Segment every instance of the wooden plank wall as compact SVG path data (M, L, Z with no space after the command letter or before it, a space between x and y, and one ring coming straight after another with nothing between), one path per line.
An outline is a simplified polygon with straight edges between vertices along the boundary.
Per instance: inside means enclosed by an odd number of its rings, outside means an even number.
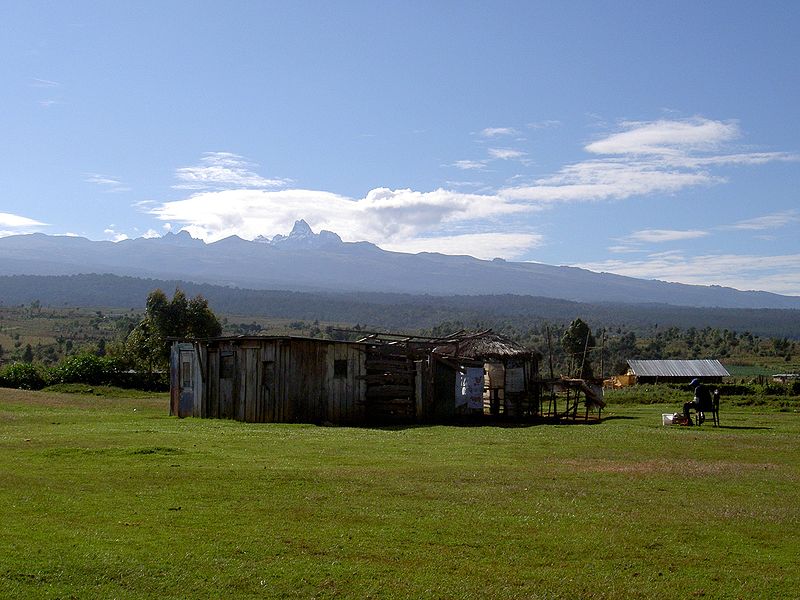
M206 364L206 352L204 347L197 345L192 348L190 361L192 365L192 383L194 392L193 401L193 417L204 417L203 394L205 376L204 368Z
M366 372L364 347L358 345L325 340L273 339L256 340L248 339L241 342L234 340L213 344L204 351L207 371L199 416L215 418L230 418L250 422L312 422L353 423L363 422L366 412ZM233 362L233 377L223 379L223 355ZM347 366L345 375L335 373L336 361L345 361Z
M203 396L206 406L204 416L212 418L220 418L219 403L219 351L215 348L208 348L207 353L207 379L204 387Z
M366 381L365 352L363 347L351 344L335 343L328 345L326 365L327 369L326 377L328 382L327 420L333 423L357 423L363 421L365 413L365 399ZM337 374L335 370L336 361L346 361L346 375Z
M368 347L365 362L366 373L365 377L366 419L374 421L414 421L416 414L416 367L412 359L404 353L391 346L376 345Z

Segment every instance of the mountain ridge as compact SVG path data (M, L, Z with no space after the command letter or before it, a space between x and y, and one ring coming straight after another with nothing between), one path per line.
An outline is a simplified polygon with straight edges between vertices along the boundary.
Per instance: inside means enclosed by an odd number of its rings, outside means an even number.
M368 242L345 242L334 232L314 233L305 221L297 221L289 235L250 241L234 236L210 243L191 237L187 232L169 233L159 238L137 238L119 242L93 241L78 237L54 236L38 233L0 238L0 275L70 275L84 273L110 273L122 276L180 280L256 289L278 289L304 291L379 292L435 295L439 296L520 294L584 302L655 303L682 306L735 308L800 308L800 298L759 291L742 291L720 286L701 286L633 278L609 273L599 273L574 267L496 260L489 261L463 255L454 256L435 253L406 254L384 250Z

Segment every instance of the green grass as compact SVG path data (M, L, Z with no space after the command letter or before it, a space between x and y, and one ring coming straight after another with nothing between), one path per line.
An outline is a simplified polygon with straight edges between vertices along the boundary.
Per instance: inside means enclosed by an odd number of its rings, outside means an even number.
M674 405L611 405L598 425L507 427L342 428L169 418L166 396L129 398L0 390L0 597L61 598L279 598L797 598L800 580L796 564L800 538L800 420L796 414L756 408L723 408L721 428L662 428L659 414L678 410Z
M57 384L46 387L43 391L53 393L90 395L101 397L119 399L150 399L154 397L154 393L140 390L115 387L116 386L82 384L78 383L71 383L67 384Z

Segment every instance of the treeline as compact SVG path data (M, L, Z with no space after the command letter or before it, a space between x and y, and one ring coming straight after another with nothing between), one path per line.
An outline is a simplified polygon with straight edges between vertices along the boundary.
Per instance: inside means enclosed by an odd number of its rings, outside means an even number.
M35 302L50 306L144 307L144 300L154 288L169 290L180 288L189 296L202 295L218 314L335 323L362 323L369 327L402 331L432 328L443 322L459 322L471 328L511 326L519 330L544 323L564 328L578 315L594 327L632 331L640 338L649 338L668 328L746 332L759 337L800 340L800 311L788 309L735 309L701 308L646 304L589 304L549 298L513 295L437 296L378 293L345 293L251 290L204 284L103 275L75 275L71 276L0 276L0 305L26 305Z

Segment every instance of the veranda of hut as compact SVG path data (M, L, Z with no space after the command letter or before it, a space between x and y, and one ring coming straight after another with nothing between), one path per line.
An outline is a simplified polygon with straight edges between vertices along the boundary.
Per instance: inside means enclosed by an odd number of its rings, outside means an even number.
M425 403L433 408L435 416L486 416L516 418L534 417L540 413L540 400L539 367L541 355L497 333L486 331L471 335L459 336L433 348L428 359L427 380L433 384L426 386L425 394L434 396ZM464 396L467 387L464 381L481 372L484 378L480 402Z

